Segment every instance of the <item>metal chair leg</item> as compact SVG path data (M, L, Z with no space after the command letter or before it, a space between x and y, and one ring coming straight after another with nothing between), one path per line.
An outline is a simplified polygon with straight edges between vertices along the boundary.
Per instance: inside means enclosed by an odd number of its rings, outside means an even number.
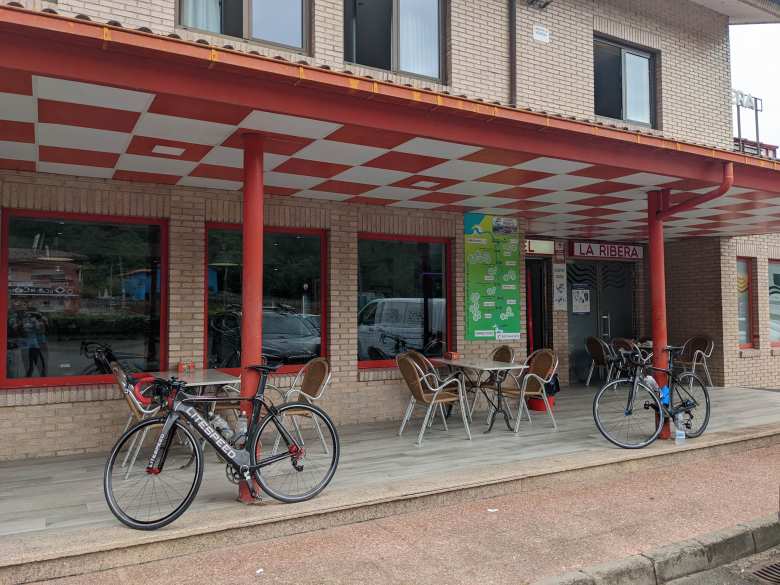
M422 424L418 435L417 446L420 447L422 443L424 434L428 427L428 422L431 417L431 414L434 410L435 404L431 403L428 407Z
M591 380L591 378L595 369L595 360L592 360L587 377L586 382L586 387L589 387Z
M448 427L445 414L443 405L440 403L438 409L440 413L443 425L444 430L448 432Z
M471 435L469 426L469 422L467 414L467 407L464 401L464 396L461 395L461 400L459 400L462 417L468 440L471 440Z
M554 429L555 430L557 431L557 424L556 422L550 405L545 391L543 389L542 391L542 396L547 410L552 420Z
M416 401L413 396L411 397L403 418L398 432L398 436L400 437L404 430L406 425L411 417Z

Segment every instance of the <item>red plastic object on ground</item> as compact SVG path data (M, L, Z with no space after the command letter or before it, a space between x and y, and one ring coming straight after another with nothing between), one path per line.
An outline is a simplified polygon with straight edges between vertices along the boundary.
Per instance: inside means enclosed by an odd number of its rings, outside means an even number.
M546 406L544 402L541 398L532 397L527 399L527 404L529 409L534 411L545 412L546 410ZM548 396L548 401L550 405L551 409L554 409L555 401L555 396Z

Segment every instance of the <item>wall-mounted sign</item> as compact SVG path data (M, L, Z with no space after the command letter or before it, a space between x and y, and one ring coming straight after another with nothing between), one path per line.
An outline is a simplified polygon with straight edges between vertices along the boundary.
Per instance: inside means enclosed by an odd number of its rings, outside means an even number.
M465 312L467 340L487 340L508 341L520 339L521 335L520 261L520 236L517 219L474 213L466 213L464 218L466 306Z
M525 251L526 255L534 255L551 256L555 253L554 242L551 240L541 240L525 239Z
M564 262L559 263L555 262L552 267L553 295L553 311L567 311L567 268Z
M572 314L589 314L591 311L591 293L590 289L581 287L574 288L573 286L571 293L572 293Z
M574 242L572 246L572 256L583 258L608 259L629 260L639 260L643 258L643 247L638 245L611 243L583 242Z
M549 43L551 35L549 29L542 25L537 24L533 26L533 40L539 42L545 43Z

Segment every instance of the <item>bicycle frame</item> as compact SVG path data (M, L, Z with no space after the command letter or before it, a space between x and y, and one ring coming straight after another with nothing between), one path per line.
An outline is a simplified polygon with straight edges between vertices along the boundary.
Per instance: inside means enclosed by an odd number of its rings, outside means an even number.
M147 473L158 474L162 471L173 436L172 432L177 421L182 417L188 421L193 429L205 439L220 455L226 462L245 476L258 469L297 454L302 449L277 418L277 408L264 402L262 391L252 397L237 398L229 397L209 397L195 396L179 392L174 400L172 408L165 418L165 423L146 467ZM231 402L253 400L253 411L251 421L248 428L246 445L244 449L237 449L228 443L217 430L213 428L195 406L202 403ZM266 457L252 466L249 448L253 444L260 427L260 406L265 407L266 413L262 420L270 417L288 447L284 452Z

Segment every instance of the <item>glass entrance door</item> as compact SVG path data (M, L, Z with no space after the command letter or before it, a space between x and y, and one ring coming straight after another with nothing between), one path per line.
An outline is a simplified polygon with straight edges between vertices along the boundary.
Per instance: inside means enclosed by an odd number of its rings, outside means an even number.
M568 303L569 317L568 321L571 380L585 381L591 360L585 346L585 340L591 336L598 336L608 342L616 337L635 338L633 299L633 264L626 262L598 262L583 261L568 263L567 270L569 296Z

